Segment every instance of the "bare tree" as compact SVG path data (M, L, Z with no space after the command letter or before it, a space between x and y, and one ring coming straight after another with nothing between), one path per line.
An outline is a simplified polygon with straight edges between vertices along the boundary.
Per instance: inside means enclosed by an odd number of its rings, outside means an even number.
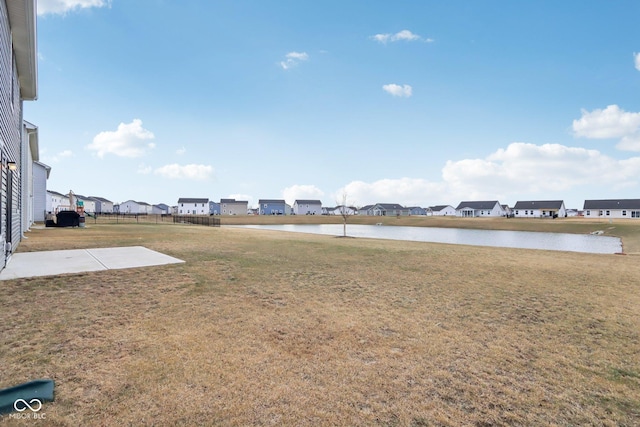
M343 220L343 237L347 237L346 231L348 219L348 217L355 214L355 210L347 205L347 195L345 191L342 195L342 203L338 207L338 213L342 216Z

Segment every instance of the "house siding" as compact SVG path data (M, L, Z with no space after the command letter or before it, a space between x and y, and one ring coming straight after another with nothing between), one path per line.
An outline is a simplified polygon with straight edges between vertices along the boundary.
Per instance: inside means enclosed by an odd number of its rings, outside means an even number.
M237 201L234 199L221 199L220 203L221 215L247 215L248 207L248 201Z
M146 213L146 211L143 211L138 203L134 201L127 201L120 204L119 211L122 214L133 214Z
M553 217L553 215L557 215L559 217L566 217L566 210L563 201L559 200L557 201L518 201L513 207L512 212L515 217L542 218L546 218Z
M438 205L431 208L432 210L432 215L435 216L455 216L456 214L456 209L449 205L445 206Z
M287 214L286 203L284 200L276 200L261 199L259 202L259 215L283 215Z
M47 205L47 193L46 189L47 175L47 168L43 165L37 162L33 164L33 220L36 222L44 222L45 220Z
M17 67L13 52L12 39L6 2L2 0L0 4L0 126L1 169L0 224L0 241L5 252L1 262L3 267L9 255L17 246L20 240L21 230L20 205L21 201L20 172L20 148L22 140L22 101L20 95ZM6 166L8 161L16 162L18 169L10 172Z
M322 215L322 205L320 201L304 200L299 200L301 201L295 200L293 207L293 213L296 215Z
M499 217L505 215L501 205L498 201L464 201L459 204L456 209L456 215L460 217Z
M640 199L621 199L619 200L585 200L583 210L585 218L633 219L640 219Z

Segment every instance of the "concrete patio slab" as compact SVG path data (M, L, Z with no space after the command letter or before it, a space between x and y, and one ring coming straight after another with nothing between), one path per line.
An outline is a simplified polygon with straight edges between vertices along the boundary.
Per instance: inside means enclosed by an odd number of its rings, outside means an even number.
M185 262L184 261L149 249L141 246L127 247L103 248L30 252L13 254L8 264L0 273L0 280L8 280L20 278L65 274L114 269L121 269L160 265Z

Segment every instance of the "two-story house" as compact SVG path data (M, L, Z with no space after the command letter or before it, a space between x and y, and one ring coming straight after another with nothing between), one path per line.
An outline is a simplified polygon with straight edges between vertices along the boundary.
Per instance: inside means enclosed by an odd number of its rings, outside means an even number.
M177 203L179 215L209 215L209 198L179 198Z
M226 198L220 200L221 215L247 215L248 209L248 201L242 201L236 200L232 198Z
M285 200L281 199L259 199L258 203L259 205L259 215L283 215L287 214L287 204Z
M293 206L293 213L296 215L322 215L322 204L320 200L315 200L301 199L299 200L295 200Z

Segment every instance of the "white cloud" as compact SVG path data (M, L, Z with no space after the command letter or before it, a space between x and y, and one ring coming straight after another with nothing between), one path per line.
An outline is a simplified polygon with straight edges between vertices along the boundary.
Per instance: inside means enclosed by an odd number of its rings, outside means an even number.
M636 151L640 152L640 133L636 132L635 134L628 136L623 137L620 141L615 147L620 150L631 151Z
M180 148L181 149L176 150L176 154L181 155L185 154L186 153L186 149L184 146Z
M636 113L626 112L616 105L609 105L604 110L597 109L590 112L583 109L581 118L573 121L573 130L576 136L597 139L618 138L630 135L637 131L640 127L640 113Z
M432 182L422 179L405 177L397 179L383 179L370 183L362 181L354 181L348 184L344 187L336 191L336 200L341 200L344 193L347 197L351 204L358 206L375 203L399 203L409 205L422 205L437 198L437 194L446 193L443 189L443 183Z
M636 70L640 71L640 53L634 53L634 61Z
M319 199L321 200L325 193L314 185L293 185L282 190L282 195L285 200L288 204L293 205L294 201L298 199Z
M152 171L152 167L144 164L145 163L143 163L138 166L137 173L140 174L146 175L151 173Z
M596 150L552 144L539 145L516 142L483 158L447 161L442 170L442 180L436 182L413 178L384 179L369 183L358 181L351 182L335 194L346 193L350 199L360 206L378 202L396 203L423 206L444 203L455 204L462 200L499 200L504 203L519 199L537 196L541 198L558 197L563 198L571 190L583 188L585 194L599 187L609 192L639 184L640 157L618 160L605 155Z
M148 141L155 138L153 133L143 128L141 119L134 119L130 124L120 123L116 131L104 131L95 136L92 143L87 146L87 148L97 152L97 156L101 158L106 154L110 153L122 157L140 157L144 155L146 151L155 147L154 143Z
M279 63L282 68L286 70L296 66L302 61L306 61L309 59L309 55L305 52L290 52L285 55L285 60Z
M46 149L42 149L40 153L42 157L42 161L47 164L57 163L65 159L70 158L74 156L73 152L70 150L64 150L53 155L49 157L46 153Z
M379 34L370 37L374 40L384 44L388 42L407 41L423 41L427 43L431 43L435 40L431 38L424 38L407 30L402 30L394 34L389 33Z
M383 90L394 96L399 97L412 97L412 86L408 85L387 84L382 86Z
M201 181L210 179L213 175L214 170L212 166L208 165L190 164L186 165L170 164L155 169L153 173L171 179L183 179Z
M604 110L598 109L589 112L582 109L582 117L578 120L573 120L573 128L575 136L595 139L621 138L616 147L618 150L634 151L640 151L640 112L626 112L616 105L609 105Z
M95 7L99 8L104 7L110 7L111 3L111 0L37 0L37 15L55 14L59 14L63 15L70 11L73 11L79 9L85 9Z

